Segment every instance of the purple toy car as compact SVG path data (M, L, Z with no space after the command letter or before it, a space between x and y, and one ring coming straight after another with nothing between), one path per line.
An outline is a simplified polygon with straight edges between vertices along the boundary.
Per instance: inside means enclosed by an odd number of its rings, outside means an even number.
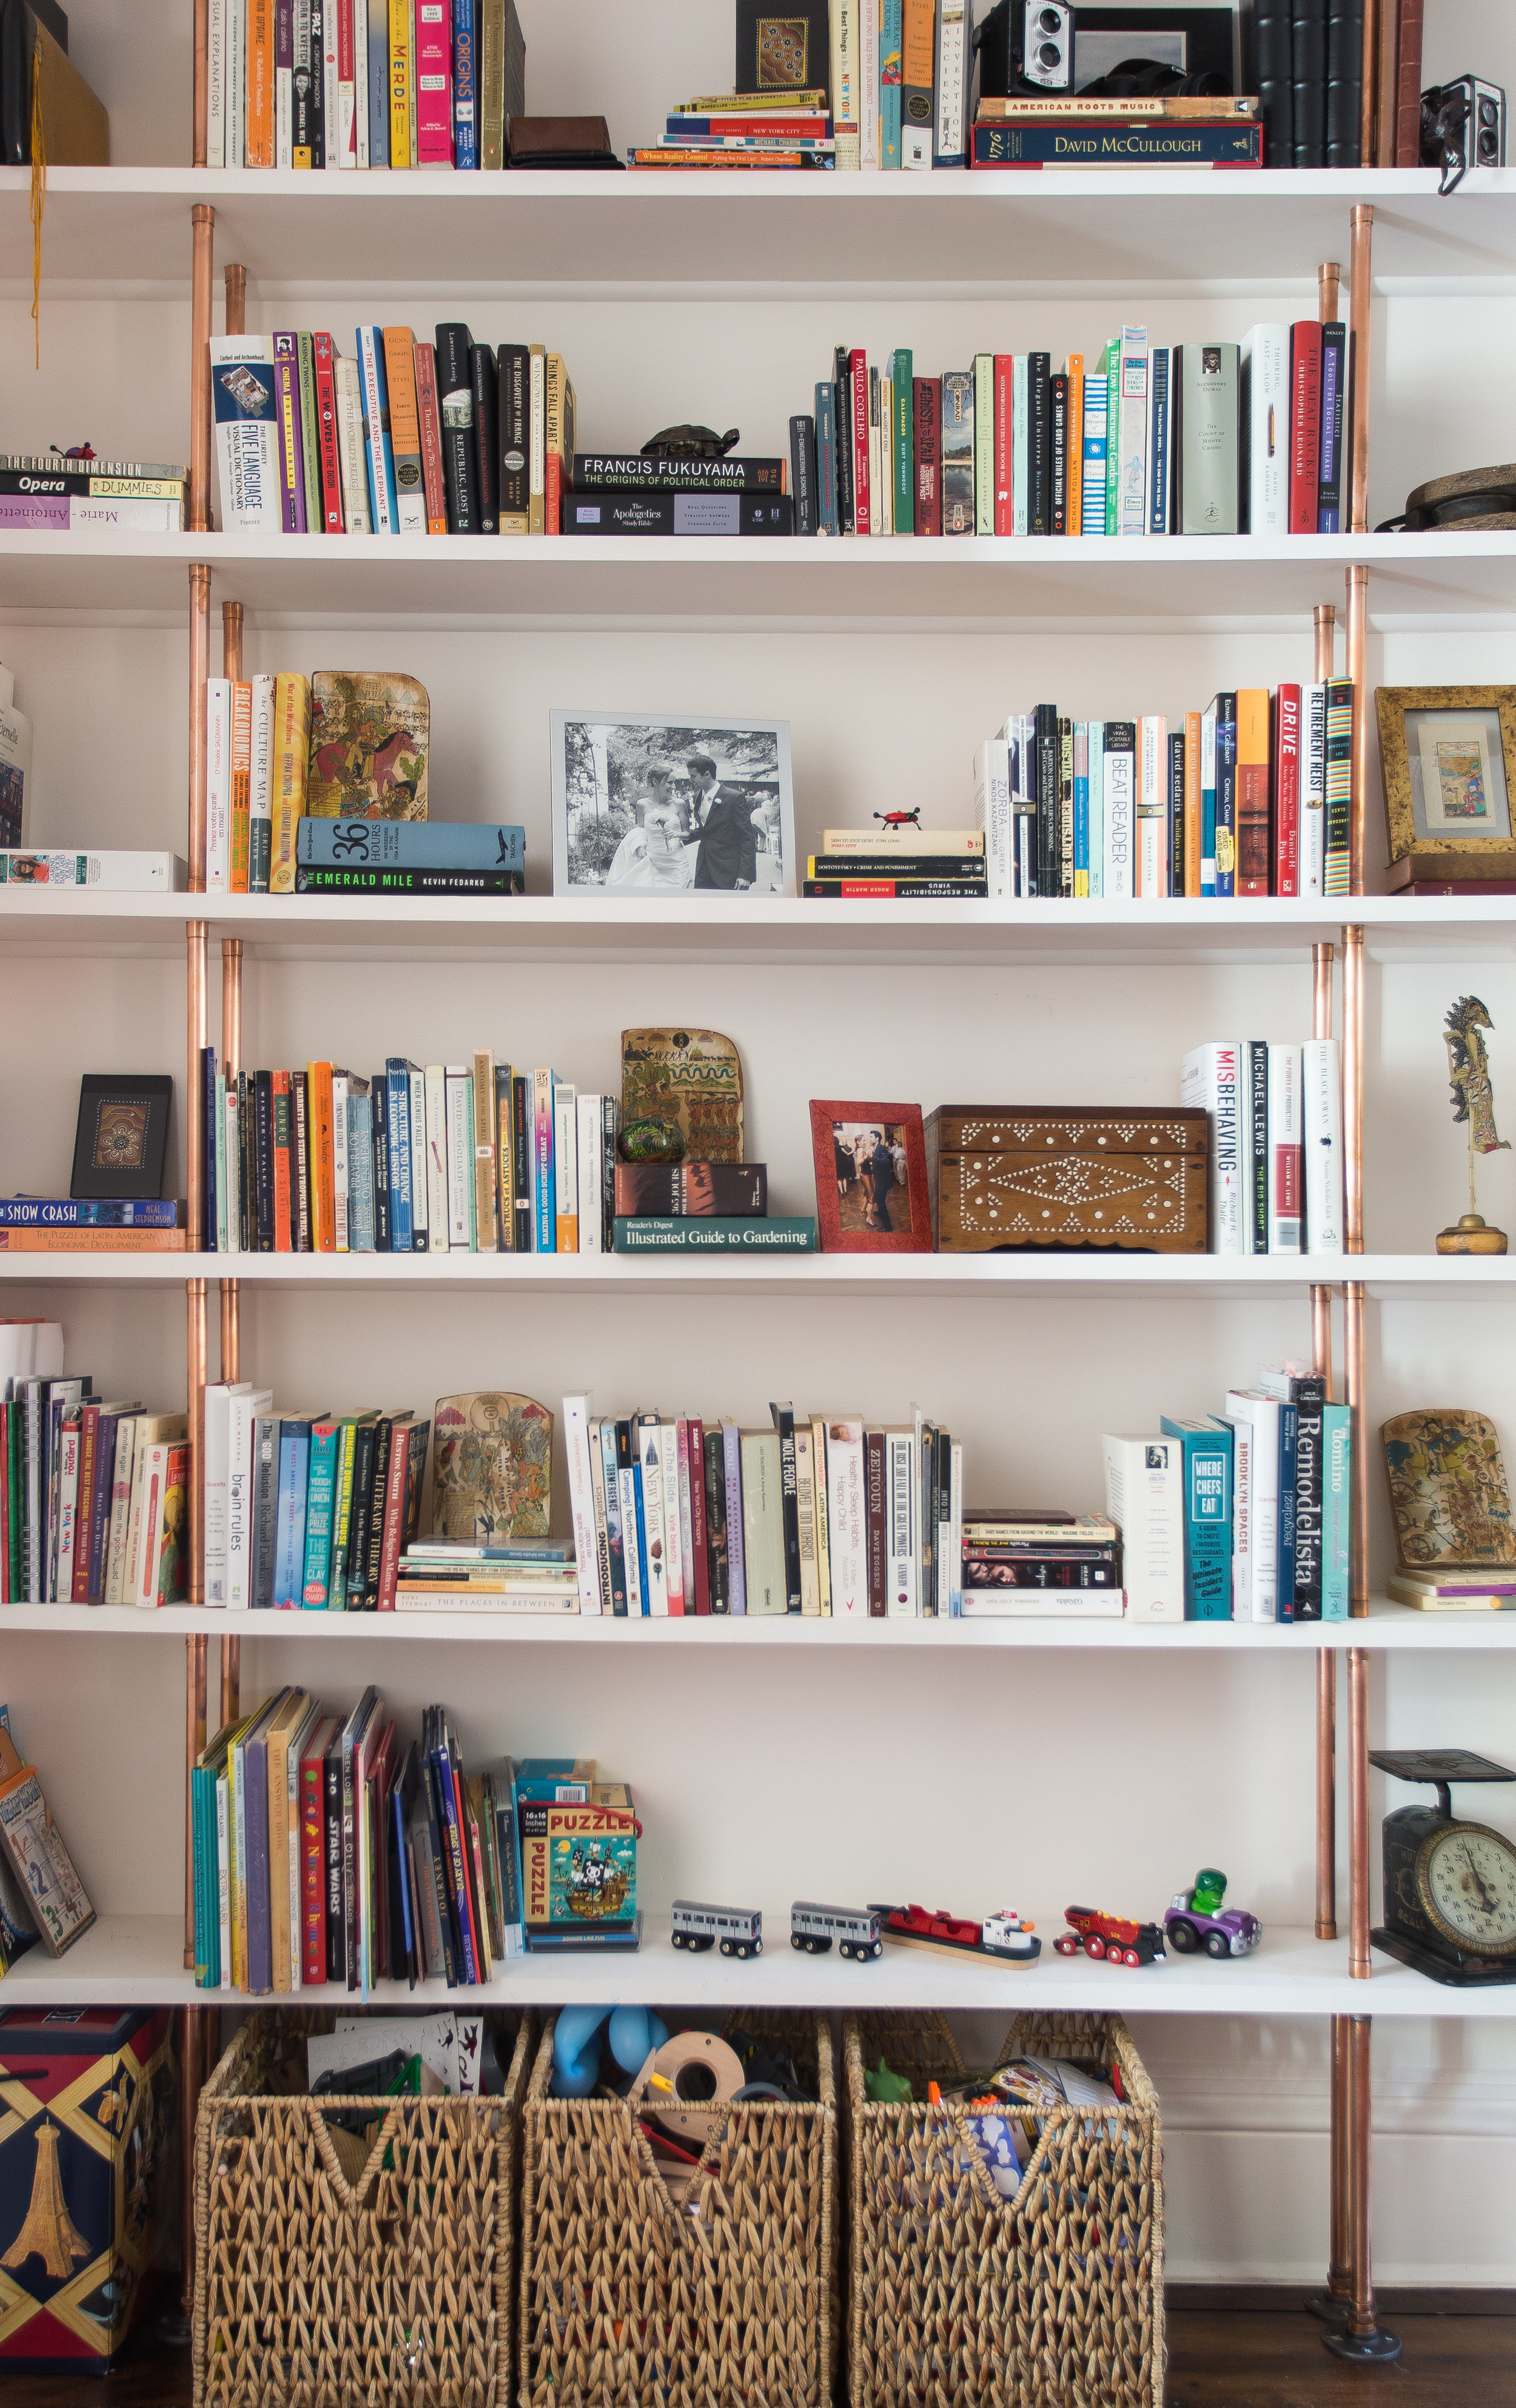
M1244 1956L1259 1944L1262 1928L1259 1919L1248 1911L1223 1906L1227 1878L1216 1869L1202 1869L1192 1889L1175 1894L1165 1918L1166 1938L1179 1955L1204 1951L1215 1959Z

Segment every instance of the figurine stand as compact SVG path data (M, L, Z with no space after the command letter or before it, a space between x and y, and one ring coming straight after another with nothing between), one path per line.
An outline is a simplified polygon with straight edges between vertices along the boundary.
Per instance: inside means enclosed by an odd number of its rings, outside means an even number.
M1508 1250L1507 1235L1487 1224L1478 1212L1470 1211L1461 1216L1456 1225L1437 1232L1435 1251L1443 1255L1504 1255Z

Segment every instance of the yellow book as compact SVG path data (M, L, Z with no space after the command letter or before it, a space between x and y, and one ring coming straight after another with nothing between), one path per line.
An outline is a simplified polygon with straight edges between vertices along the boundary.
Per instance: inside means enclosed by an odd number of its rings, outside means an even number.
M412 75L410 0L390 0L389 83L391 108L391 166L408 167L411 161L411 93Z
M310 731L310 701L308 680L297 673L280 673L276 681L269 892L291 893L294 890L296 824L306 809Z
M1071 352L1065 363L1068 385L1066 414L1065 533L1073 537L1081 534L1083 475L1083 404L1084 355Z
M1236 896L1267 896L1271 887L1270 796L1270 697L1266 688L1237 691L1237 733L1236 780Z
M284 1994L292 1991L292 1944L289 1869L289 1834L288 1760L291 1740L305 1719L311 1701L308 1693L297 1687L291 1690L270 1726L266 1746L269 1907L274 1991Z

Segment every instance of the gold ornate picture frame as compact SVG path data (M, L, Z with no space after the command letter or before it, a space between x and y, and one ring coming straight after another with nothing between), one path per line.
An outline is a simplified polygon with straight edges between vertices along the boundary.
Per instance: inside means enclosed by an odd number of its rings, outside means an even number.
M1391 864L1409 863L1411 877L1453 882L1516 877L1516 686L1380 688L1375 692Z

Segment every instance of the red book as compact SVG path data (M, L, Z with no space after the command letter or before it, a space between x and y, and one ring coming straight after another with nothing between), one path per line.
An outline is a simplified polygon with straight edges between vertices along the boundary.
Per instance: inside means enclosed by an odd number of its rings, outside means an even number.
M472 1881L472 1854L468 1837L469 1828L457 1768L451 1767L451 1773L457 1814L457 1828L463 1875L458 1901L460 1917L466 1920L469 1938L472 1943L476 1983L482 1985L485 1979L483 1952L480 1947Z
M1397 167L1420 166L1421 99L1423 78L1423 0L1399 0L1397 63L1397 99L1394 164Z
M886 1613L886 1574L888 1497L888 1451L882 1429L866 1429L865 1442L865 1498L868 1612L871 1618L883 1618Z
M914 438L917 502L916 512L917 532L921 535L941 537L940 447L940 382L936 379L914 380Z
M0 1479L0 1601L11 1603L9 1575L9 1476ZM9 1404L0 1403L0 1467L9 1466Z
M1010 536L1014 531L1013 500L1013 357L996 354L994 361L994 535Z
M313 360L316 392L316 409L322 503L322 532L340 535L345 529L336 424L333 341L331 334L318 333L313 336Z
M705 1485L705 1436L703 1421L691 1417L688 1427L694 1610L697 1615L710 1614ZM690 1593L690 1576L686 1573L686 1598Z
M417 342L413 351L421 445L429 534L444 535L448 532L445 485L442 461L434 346Z
M1315 320L1297 322L1292 327L1291 367L1291 467L1289 529L1292 534L1318 532L1319 495L1321 383L1321 326Z
M410 1440L414 1423L410 1418L396 1421L392 1431L384 1500L378 1605L379 1611L394 1611L398 1567L404 1532Z
M326 1841L324 1818L323 1763L325 1751L341 1727L338 1717L328 1717L319 1722L301 1758L299 1771L299 1806L300 1892L302 1906L302 1978L304 1985L324 1985L327 1979L326 1929Z
M1274 704L1274 894L1282 897L1299 895L1300 742L1302 698L1299 684L1280 684Z
M851 408L853 453L854 533L859 536L871 535L869 465L869 394L866 355L863 349L850 351L850 390Z

